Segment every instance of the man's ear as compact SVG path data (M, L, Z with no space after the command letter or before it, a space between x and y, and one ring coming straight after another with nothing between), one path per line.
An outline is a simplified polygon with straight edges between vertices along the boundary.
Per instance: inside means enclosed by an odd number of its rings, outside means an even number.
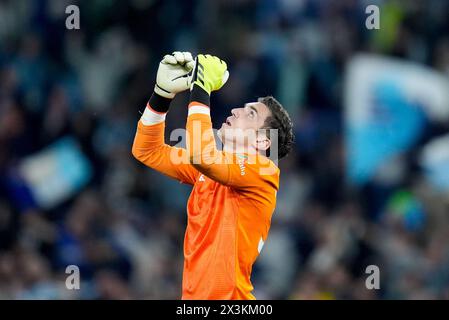
M269 138L267 137L266 133L258 132L257 137L254 143L254 147L259 151L266 151L270 148L271 144L271 142Z

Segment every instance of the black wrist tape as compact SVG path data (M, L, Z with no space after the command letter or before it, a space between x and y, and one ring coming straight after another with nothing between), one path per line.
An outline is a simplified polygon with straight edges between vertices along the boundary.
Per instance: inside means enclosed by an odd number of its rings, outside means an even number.
M172 100L173 99L166 98L161 96L154 92L153 93L151 97L148 102L152 109L158 112L164 113L168 112L170 104Z

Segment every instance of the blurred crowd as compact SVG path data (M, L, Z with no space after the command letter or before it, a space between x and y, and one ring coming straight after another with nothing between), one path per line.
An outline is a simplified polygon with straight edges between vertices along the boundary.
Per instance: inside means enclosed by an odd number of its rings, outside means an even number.
M222 0L212 1L136 0L132 1L0 0L0 299L179 299L181 294L183 238L186 224L186 206L190 188L140 165L130 153L138 119L152 92L158 64L163 55L176 50L215 54L228 61L231 81L212 98L212 119L220 124L232 108L272 93L289 110L295 126L296 142L294 152L280 162L281 184L269 237L253 270L254 293L258 299L449 299L449 195L436 192L428 186L416 161L417 151L432 138L449 132L449 125L428 126L425 135L413 149L402 156L405 169L393 183L380 178L359 187L349 185L345 178L344 110L342 91L345 63L357 52L374 52L424 64L449 75L449 1L433 0L400 1L312 0ZM70 198L49 208L43 208L27 198L16 170L22 160L65 136L74 137L94 169L88 184ZM188 94L180 94L173 102L167 120L167 131L185 126ZM381 30L366 30L365 6L376 3L381 9ZM67 30L65 8L70 4L78 5L81 13L80 30ZM80 290L67 290L65 284L67 265L78 265L81 277ZM377 265L380 271L380 290L368 290L365 285L368 265ZM403 201L419 206L419 217L400 213ZM394 165L387 175L397 175Z

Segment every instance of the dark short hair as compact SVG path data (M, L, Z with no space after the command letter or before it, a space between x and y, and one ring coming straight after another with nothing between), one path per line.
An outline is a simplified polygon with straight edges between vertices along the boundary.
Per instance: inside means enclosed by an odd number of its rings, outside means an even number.
M271 114L266 119L262 128L265 129L278 129L278 155L279 159L284 157L289 154L292 148L294 140L293 127L292 121L289 115L285 109L274 97L270 96L258 98L258 102L262 103L267 106Z

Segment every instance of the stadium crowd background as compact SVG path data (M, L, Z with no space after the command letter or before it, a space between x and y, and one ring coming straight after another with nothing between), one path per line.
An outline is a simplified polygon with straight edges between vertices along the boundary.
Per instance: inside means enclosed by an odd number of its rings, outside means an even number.
M131 155L131 148L138 119L153 89L158 63L164 54L177 50L216 54L228 62L231 81L212 99L212 118L217 126L232 108L267 94L275 95L290 112L295 125L296 143L294 152L281 162L281 186L268 240L254 268L252 279L258 299L449 299L449 196L428 189L416 161L417 151L429 140L449 131L449 125L428 126L425 136L403 158L406 169L396 181L387 185L374 179L360 187L348 185L345 178L344 110L342 92L345 62L357 52L372 52L425 64L449 75L449 1L425 1L227 0L209 1L139 0L129 1L1 0L0 5L0 299L179 299L182 278L182 247L186 217L186 202L191 189L140 165ZM17 167L23 159L65 136L74 137L93 168L90 182L68 199L50 208L42 208L30 199L17 173ZM408 224L404 215L391 213L391 197L399 192L410 195L421 204L421 218ZM185 127L187 93L175 98L167 120L167 130ZM382 9L381 30L365 29L365 6L376 3ZM81 272L81 290L66 290L64 269L71 264L79 265ZM65 7L70 4L80 5L81 30L65 29ZM365 267L371 264L379 265L381 289L367 291Z

